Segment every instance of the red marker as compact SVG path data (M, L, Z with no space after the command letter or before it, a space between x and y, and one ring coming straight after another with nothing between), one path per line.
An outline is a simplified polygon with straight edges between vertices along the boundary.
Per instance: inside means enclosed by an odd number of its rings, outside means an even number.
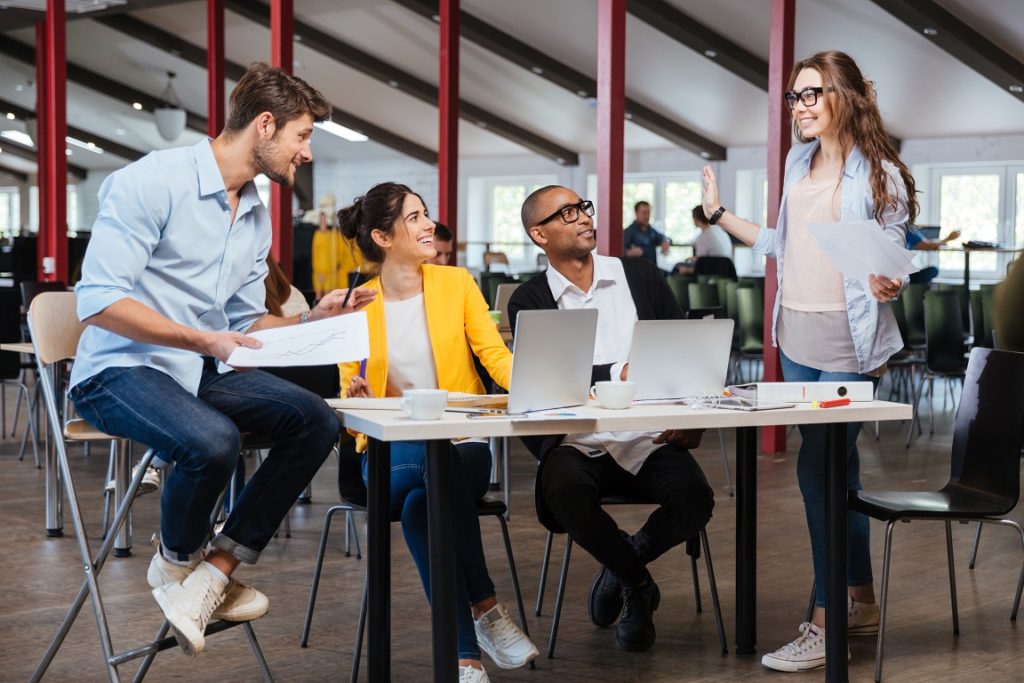
M847 397L827 401L823 401L818 404L820 408L825 408L838 407L848 405L851 403L851 399Z

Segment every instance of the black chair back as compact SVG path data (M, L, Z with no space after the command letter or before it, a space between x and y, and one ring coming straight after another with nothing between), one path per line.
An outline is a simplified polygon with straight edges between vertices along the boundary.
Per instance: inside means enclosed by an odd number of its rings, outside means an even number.
M323 398L337 398L340 393L340 376L337 366L332 365L328 366L303 366L293 367L263 368L266 372L287 380L302 387Z
M714 307L696 308L691 308L686 313L686 319L693 320L697 320L709 318L724 318L724 309L720 306L712 306Z
M1015 506L1019 496L1020 455L1024 431L1024 353L980 348L974 348L971 353L961 398L956 416L952 447L951 474L948 486L964 487L1007 500L1006 514Z
M21 341L21 330L20 295L15 289L5 288L0 290L0 342L7 343ZM21 370L21 359L19 354L3 351L0 354L0 379L4 380L17 378Z
M39 294L45 292L58 292L67 291L67 285L63 282L22 281L20 284L22 303L22 307L27 311L31 304L33 299Z
M738 279L734 263L731 258L719 256L704 256L697 259L694 269L695 274L700 275L712 275L724 277L734 280Z
M925 296L926 367L931 371L946 374L962 374L966 368L965 348L959 291L930 291Z

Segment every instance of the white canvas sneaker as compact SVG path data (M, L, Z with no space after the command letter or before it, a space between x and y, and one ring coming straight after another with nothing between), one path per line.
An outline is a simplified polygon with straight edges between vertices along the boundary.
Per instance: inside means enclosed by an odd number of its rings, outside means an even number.
M849 596L848 601L848 635L878 635L880 614L878 605L856 602Z
M172 583L153 589L152 593L163 613L173 628L177 641L187 655L195 656L203 652L205 646L204 631L214 611L223 601L228 583L227 579L208 563L201 561L183 582Z
M485 670L469 666L459 666L459 683L489 683L489 678Z
M255 620L265 615L269 608L269 599L258 590L235 579L230 579L223 602L212 612L211 621L222 620L234 622ZM176 565L164 558L158 549L151 562L147 574L147 582L154 589L174 583L183 582L192 572L198 564L200 559L189 566Z
M820 628L809 622L803 622L799 629L801 634L798 638L774 652L763 656L762 661L763 666L777 671L794 672L809 670L825 666L826 660L826 652L825 629Z
M475 627L478 645L502 669L512 669L522 667L538 656L539 652L532 642L513 621L502 604L498 603L475 621Z
M136 497L159 490L161 478L161 472L157 467L149 466L144 474L136 493ZM113 492L115 488L115 481L111 478L105 486L105 490ZM138 469L138 464L132 470L131 477L134 477Z

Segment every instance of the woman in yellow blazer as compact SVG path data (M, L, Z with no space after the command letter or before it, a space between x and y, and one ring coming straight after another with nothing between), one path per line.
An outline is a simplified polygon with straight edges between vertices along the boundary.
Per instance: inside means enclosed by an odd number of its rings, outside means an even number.
M402 184L382 183L339 213L339 223L346 238L354 239L367 262L379 264L379 275L365 285L381 294L367 309L371 348L364 377L359 376L359 363L342 364L342 386L348 396L400 396L404 390L439 388L452 392L485 393L472 359L475 355L498 384L508 388L512 359L488 313L487 306L471 275L465 269L425 264L437 254L433 246L434 226L420 196ZM490 478L491 454L486 443L463 441L454 444L453 473L457 584L457 627L460 682L479 683L489 681L480 661L483 649L500 668L517 668L536 658L538 651L497 600L486 566L474 502L486 493ZM391 520L400 519L405 537L429 600L429 570L425 481L425 443L403 442L391 445Z

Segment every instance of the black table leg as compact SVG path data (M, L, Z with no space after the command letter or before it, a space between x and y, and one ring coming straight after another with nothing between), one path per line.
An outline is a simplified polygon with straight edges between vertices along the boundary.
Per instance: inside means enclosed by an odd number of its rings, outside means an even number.
M390 530L389 509L390 487L390 447L388 443L370 439L368 449L368 501L367 505L368 543L367 571L368 575L368 676L370 681L387 683L390 679Z
M847 424L841 423L826 425L826 498L826 593L825 597L826 647L826 681L848 682L847 605L847 567L848 561L847 518L848 489L847 480L848 463L847 440Z
M969 249L964 249L964 293L961 303L963 324L965 330L970 330L970 255L971 253Z
M455 550L452 530L454 522L453 514L452 449L450 441L428 441L426 456L429 552L433 645L433 680L437 683L458 680L456 624Z
M755 652L756 638L756 545L757 538L756 519L757 480L757 427L743 427L737 429L736 499L736 650L738 654L751 654Z

